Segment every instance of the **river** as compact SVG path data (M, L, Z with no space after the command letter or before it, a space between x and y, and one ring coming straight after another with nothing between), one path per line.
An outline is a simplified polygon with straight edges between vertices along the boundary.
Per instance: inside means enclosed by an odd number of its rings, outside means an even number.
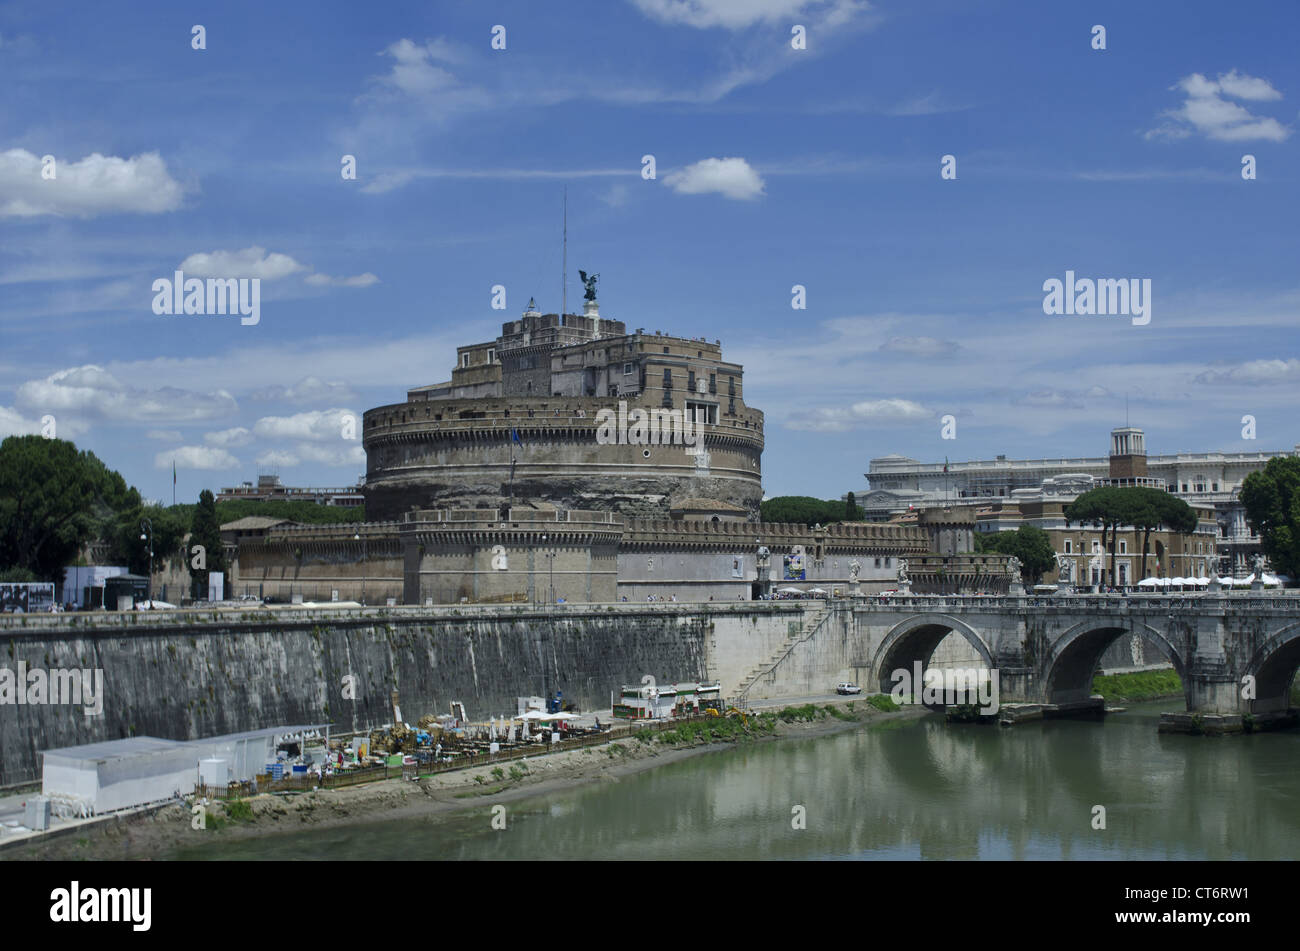
M1157 734L1159 711L1180 708L1176 700L1135 705L1102 721L1054 721L1008 728L946 724L937 715L865 725L853 731L815 738L786 738L694 757L623 778L507 804L505 830L493 830L488 805L425 819L367 823L239 840L213 841L172 854L181 859L1071 859L1294 859L1300 850L1300 730L1222 738ZM1105 807L1105 829L1094 829L1094 806Z

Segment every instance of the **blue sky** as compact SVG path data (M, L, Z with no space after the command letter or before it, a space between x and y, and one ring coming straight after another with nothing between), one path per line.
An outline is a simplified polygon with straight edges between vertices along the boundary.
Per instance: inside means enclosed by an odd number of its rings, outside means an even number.
M767 413L766 493L833 496L864 487L869 458L896 452L922 459L1104 455L1108 431L1125 417L1146 428L1149 452L1284 449L1300 441L1293 419L1300 379L1296 221L1300 76L1294 55L1300 7L1279 1L1239 11L1214 3L861 2L857 0L626 0L444 3L0 5L0 331L0 434L39 431L44 415L151 497L170 501L173 457L180 501L276 467L287 484L348 485L365 470L359 441L343 439L339 416L403 399L406 387L447 379L457 345L489 339L534 296L544 311L559 309L561 190L568 186L570 310L582 299L576 269L600 272L601 314L652 330L722 339L724 356L746 365L746 401ZM261 320L154 314L152 284L185 264L189 276L261 277ZM1151 321L1043 314L1044 281L1076 276L1152 281ZM342 155L356 156L357 180L341 178ZM807 309L791 309L792 285L806 287ZM956 180L940 177L941 156L956 157ZM490 308L495 284L507 289L506 311ZM1257 439L1242 439L1242 416L1255 416ZM956 440L940 438L945 414L956 418ZM1242 156L1255 156L1257 178L1242 179ZM806 49L792 49L792 26L805 27ZM204 26L206 50L192 49L193 25ZM1093 49L1093 26L1105 26L1106 50ZM505 27L505 50L491 48L495 25ZM655 156L656 178L641 176L645 154ZM40 175L45 155L54 155L54 179Z

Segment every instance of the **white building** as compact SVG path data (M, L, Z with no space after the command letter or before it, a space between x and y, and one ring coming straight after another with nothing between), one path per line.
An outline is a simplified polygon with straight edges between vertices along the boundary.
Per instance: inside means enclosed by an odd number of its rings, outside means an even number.
M1112 457L1145 457L1145 477L1140 484L1157 484L1192 505L1214 506L1219 529L1216 545L1222 571L1243 575L1251 571L1251 558L1260 551L1260 539L1248 528L1238 494L1246 476L1263 468L1271 458L1300 455L1300 443L1292 451L1181 453L1147 456L1142 430L1126 426L1111 431L1111 456L1010 460L1002 454L991 460L926 463L896 454L870 460L867 492L855 500L870 520L884 521L907 510L955 504L971 504L983 499L1010 499L1017 490L1039 491L1058 480L1077 481L1081 475L1115 484L1111 469Z

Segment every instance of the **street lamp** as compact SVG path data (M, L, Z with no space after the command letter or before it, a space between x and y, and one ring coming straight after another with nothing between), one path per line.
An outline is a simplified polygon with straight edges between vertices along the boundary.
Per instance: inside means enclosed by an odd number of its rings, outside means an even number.
M148 579L147 588L147 597L152 607L152 593L151 589L152 579L152 564L153 558L152 535L152 527L150 518L144 518L141 522L141 531L140 540L148 539L149 554L149 558L147 574Z
M354 540L363 540L363 576L362 605L366 607L366 583L368 579L368 538L362 539L359 533L354 533Z

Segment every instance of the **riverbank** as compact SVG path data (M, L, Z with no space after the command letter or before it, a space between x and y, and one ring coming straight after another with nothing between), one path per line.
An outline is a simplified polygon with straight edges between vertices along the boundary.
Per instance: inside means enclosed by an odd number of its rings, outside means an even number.
M1093 683L1093 693L1102 696L1106 702L1141 702L1168 699L1184 699L1183 682L1172 668L1119 674L1095 676Z
M639 773L691 757L728 750L747 743L762 743L790 737L816 738L879 722L925 715L920 706L884 713L862 698L819 705L812 704L736 719L689 723L657 734L647 731L600 746L545 755L425 777L415 782L397 779L337 789L263 795L230 802L208 801L200 817L178 803L153 812L87 827L81 834L40 841L0 853L0 859L69 860L133 860L174 858L179 851L201 848L204 841L228 841L384 820L421 819L471 809L484 809L597 782L616 782Z

